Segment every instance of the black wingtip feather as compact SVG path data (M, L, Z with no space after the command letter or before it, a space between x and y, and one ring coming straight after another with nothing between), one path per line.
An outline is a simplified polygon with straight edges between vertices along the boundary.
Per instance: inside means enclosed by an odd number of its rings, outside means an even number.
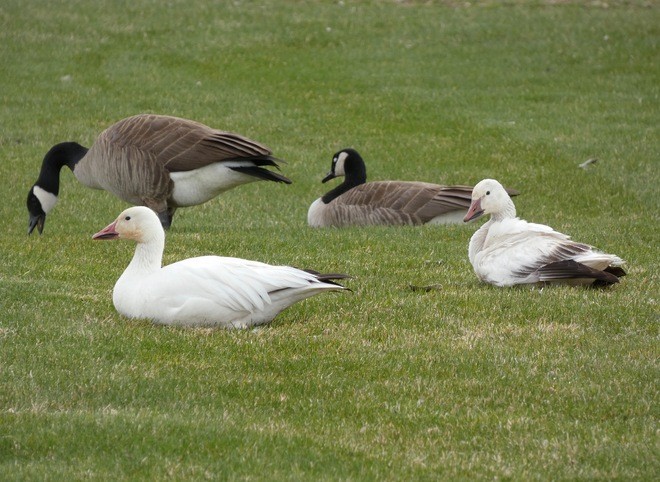
M287 162L283 160L270 155L265 155L261 156L249 156L235 159L241 161L249 161L253 162L256 166L273 166L279 169L279 164L287 164Z
M319 280L327 283L336 285L343 288L348 289L334 280L347 279L353 278L349 275L337 273L321 273L317 271L309 269L304 269L304 271L313 275Z
M615 274L607 270L618 268L612 267L602 271L598 270L572 260L564 260L547 264L538 270L541 277L541 281L552 281L564 279L568 279L589 278L594 279L594 286L605 286L618 283L620 278ZM619 268L618 270L624 271Z
M292 184L292 181L288 178L276 172L256 166L236 166L231 168L232 170L256 177L260 179L277 182L281 182L287 184ZM276 168L278 166L275 164Z
M623 268L616 266L608 266L604 271L612 274L618 278L625 276L626 276L626 273Z

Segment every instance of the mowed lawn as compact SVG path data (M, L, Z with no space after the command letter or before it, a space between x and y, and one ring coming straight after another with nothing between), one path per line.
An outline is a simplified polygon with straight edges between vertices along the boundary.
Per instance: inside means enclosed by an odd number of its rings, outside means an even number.
M279 480L618 479L657 480L660 473L658 284L660 109L660 8L654 1L370 1L104 1L3 0L0 11L0 480ZM132 256L133 245L123 242L92 242L91 235L112 221L126 204L105 192L86 189L64 168L59 203L47 219L44 234L28 236L25 200L46 151L55 143L73 139L88 147L98 133L117 120L141 112L177 115L246 135L271 147L294 184L257 183L240 187L204 205L179 211L167 238L165 262L212 253L350 274L350 292L325 294L293 306L264 329L239 331L167 328L118 316L111 302L112 287ZM337 182L321 184L334 152L349 145L362 152L370 178L472 184L490 176L522 192L515 200L520 217L548 225L625 259L628 276L611 289L529 288L500 289L479 283L466 257L469 238L483 221L461 226L314 230L305 225L308 205ZM578 165L594 157L599 160L583 170Z

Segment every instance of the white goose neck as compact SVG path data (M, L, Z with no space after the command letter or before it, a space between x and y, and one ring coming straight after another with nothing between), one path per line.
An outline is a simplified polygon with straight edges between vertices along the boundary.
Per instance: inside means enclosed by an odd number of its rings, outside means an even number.
M471 263L473 264L477 254L482 251L490 227L493 223L495 221L491 218L478 229L473 235L470 240L468 248L468 256Z
M127 269L133 272L139 272L144 274L154 272L158 270L162 267L162 259L164 248L164 236L161 232L159 236L154 236L148 240L138 243L133 257Z
M492 213L491 219L495 221L501 221L507 219L511 219L516 217L516 209L514 204L510 197L507 197L506 200L498 211Z

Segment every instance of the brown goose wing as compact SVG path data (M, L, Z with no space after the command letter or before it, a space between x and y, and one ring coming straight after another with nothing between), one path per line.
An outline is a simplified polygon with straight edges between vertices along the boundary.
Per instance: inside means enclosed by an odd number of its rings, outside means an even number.
M420 208L416 214L426 222L438 216L456 211L466 211L470 208L472 188L471 186L456 185L452 186L436 186L435 196Z
M429 189L435 189L435 196L418 209L415 214L425 223L438 216L458 211L467 211L471 204L471 197L473 186L459 185L443 186L439 185L429 184ZM511 189L507 189L507 193L511 196L515 196L519 194L518 190Z
M467 210L470 204L472 187L466 186L442 186L434 184L421 182L391 181L377 181L359 185L338 197L335 201L338 205L360 206L359 212L366 211L371 211L373 216L383 217L383 222L387 221L387 224L393 224L393 220L398 219L402 221L395 224L423 224L435 217L456 210Z
M191 170L224 160L237 159L262 160L257 165L276 165L269 149L261 144L234 133L216 130L195 121L168 116L145 114L140 114L118 122L102 133L99 139L112 148L123 149L129 148L137 152L141 152L144 161L152 160L163 166L170 172Z

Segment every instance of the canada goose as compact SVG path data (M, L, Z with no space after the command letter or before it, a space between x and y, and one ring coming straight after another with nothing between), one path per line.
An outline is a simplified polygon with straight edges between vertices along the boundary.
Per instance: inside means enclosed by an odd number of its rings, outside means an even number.
M279 166L270 150L261 144L234 133L220 131L194 121L163 115L141 114L121 120L103 131L89 149L74 142L56 144L45 155L38 180L29 191L27 205L30 216L28 235L37 227L42 234L46 216L58 200L60 170L65 165L71 169L78 181L90 188L103 189L132 204L146 206L155 211L166 229L170 227L175 209L204 203L225 191L242 184L260 180L291 183L289 179L262 166Z
M130 318L146 318L160 324L171 324L191 326L221 326L227 328L243 328L268 323L280 312L295 303L322 292L347 289L331 280L347 278L346 274L323 275L286 266L277 266L236 258L213 256L190 258L161 267L165 238L164 231L155 213L146 207L139 206L126 209L108 226L94 235L92 239L129 239L138 243L132 260L114 286L113 303L119 313Z
M498 181L487 178L476 185L472 194L472 202L464 221L468 222L488 213L492 217L472 236L469 245L469 259L479 280L499 286L510 286L520 284L532 284L548 282L571 284L585 284L604 286L619 282L619 278L627 273L620 267L625 262L617 256L601 252L588 245L571 241L568 235L560 233L545 225L529 223L516 217L516 209L510 197Z
M445 186L423 182L407 181L385 181L367 182L366 167L362 158L356 150L348 148L337 152L333 157L331 169L322 181L324 183L336 177L345 176L345 181L313 202L308 211L308 224L313 227L334 227L377 225L412 225L460 223L469 206L472 187L461 185Z

